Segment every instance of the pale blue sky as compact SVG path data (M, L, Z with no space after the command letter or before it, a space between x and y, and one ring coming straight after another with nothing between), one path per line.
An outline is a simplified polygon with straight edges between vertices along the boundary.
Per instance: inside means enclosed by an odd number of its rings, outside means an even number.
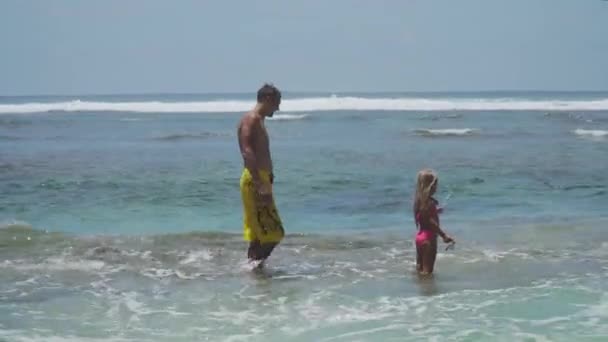
M254 92L263 81L272 81L284 90L325 91L457 91L480 90L608 90L608 2L599 0L364 0L184 1L125 1L121 0L89 1L43 1L3 0L0 4L0 95L191 92Z

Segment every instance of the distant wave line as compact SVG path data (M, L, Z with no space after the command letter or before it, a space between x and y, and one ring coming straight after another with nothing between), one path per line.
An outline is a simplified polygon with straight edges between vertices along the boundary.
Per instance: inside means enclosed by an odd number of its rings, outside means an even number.
M566 111L583 110L587 111L608 110L608 99L582 100L525 100L512 98L498 99L470 98L466 99L410 98L378 98L330 96L292 99L284 99L280 110L293 113L320 111L456 111L460 110L483 111ZM253 105L254 101L236 100L192 101L180 102L149 101L127 102L103 102L72 100L74 101L25 103L15 104L0 104L0 114L18 114L56 112L127 112L150 113L230 113L248 111Z

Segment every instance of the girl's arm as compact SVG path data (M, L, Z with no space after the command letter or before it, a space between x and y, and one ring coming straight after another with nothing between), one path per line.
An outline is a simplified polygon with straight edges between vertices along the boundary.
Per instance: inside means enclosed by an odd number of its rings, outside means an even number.
M431 227L443 240L446 243L454 242L454 240L450 237L440 228L438 215L436 210L434 210L429 216L429 222Z
M449 238L445 232L440 228L439 224L435 218L431 217L429 221L430 221L432 229L441 237L445 240L447 236Z

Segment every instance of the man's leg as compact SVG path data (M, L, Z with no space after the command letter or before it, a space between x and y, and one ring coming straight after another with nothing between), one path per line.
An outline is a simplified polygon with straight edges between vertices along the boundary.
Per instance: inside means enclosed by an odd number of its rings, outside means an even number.
M276 246L282 239L284 235L284 229L273 199L271 203L263 206L258 205L252 181L248 180L245 187L241 187L242 191L246 218L245 223L245 227L247 238L250 242L248 250L248 257L250 261L263 261L268 258ZM272 174L270 177L272 182ZM264 179L262 181L269 181Z
M266 243L262 244L257 240L250 242L248 253L248 257L250 261L263 261L268 258L278 243Z
M257 240L255 240L250 242L247 254L250 261L253 261L262 260L262 248L260 242Z
M260 249L262 261L268 258L278 243L266 243L262 245L261 246L261 251Z
M256 192L252 180L251 176L248 170L244 168L240 182L240 187L243 210L244 239L250 243L247 252L247 256L250 262L260 260L261 251L261 247L258 234L260 233L259 224L257 218Z

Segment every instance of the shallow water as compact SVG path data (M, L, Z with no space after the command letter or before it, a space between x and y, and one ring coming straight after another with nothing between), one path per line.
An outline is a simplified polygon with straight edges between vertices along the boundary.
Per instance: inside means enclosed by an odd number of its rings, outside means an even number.
M78 341L305 340L334 341L373 340L565 340L598 341L608 339L608 230L608 173L608 112L601 106L607 94L522 94L507 100L488 95L437 95L394 103L377 94L355 100L330 97L312 101L293 95L276 118L268 122L276 171L276 200L288 234L261 272L252 270L245 260L246 246L241 237L241 208L238 185L242 165L235 136L239 110L250 103L236 95L229 106L209 96L86 98L100 104L95 110L80 102L75 112L55 104L51 112L36 109L34 102L72 101L53 98L3 98L2 104L22 104L17 114L0 105L0 276L0 341ZM458 241L454 250L440 251L434 278L419 279L413 272L414 252L412 239L415 229L410 209L416 171L429 166L440 172L439 201L446 206L441 225ZM429 110L404 110L398 107L429 104ZM195 108L202 112L174 113L166 109ZM532 111L539 100L550 109ZM120 110L105 104L118 101Z

